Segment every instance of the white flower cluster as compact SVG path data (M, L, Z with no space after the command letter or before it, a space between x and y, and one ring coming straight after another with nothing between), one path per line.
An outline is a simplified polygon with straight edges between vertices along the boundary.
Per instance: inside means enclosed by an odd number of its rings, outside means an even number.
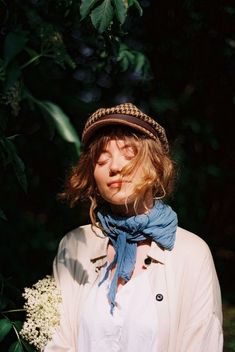
M35 346L38 350L42 350L48 342L52 337L54 329L59 325L60 317L60 309L59 309L61 301L62 301L60 292L57 287L54 278L50 276L46 276L46 277L40 280L31 287L33 288L25 288L23 296L26 300L24 307L26 311L26 321L24 322L22 330L20 332L21 336L31 344Z

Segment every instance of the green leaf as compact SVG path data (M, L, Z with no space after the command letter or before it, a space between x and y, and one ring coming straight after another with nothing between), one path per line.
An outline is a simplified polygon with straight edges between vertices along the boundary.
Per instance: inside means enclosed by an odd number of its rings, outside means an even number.
M1 294L0 297L0 310L2 310L6 308L7 307L8 299L4 296ZM2 284L0 281L0 286Z
M135 56L132 51L130 51L127 45L122 43L121 43L119 48L119 52L117 57L117 61L120 62L121 69L122 71L126 71L131 64L132 66L135 62Z
M4 62L0 57L0 81L4 81L5 79L5 71Z
M221 175L221 170L217 165L209 164L207 167L207 171L209 175L216 177L222 176Z
M24 49L28 54L30 57L30 58L34 58L40 56L40 54L33 49L29 48L30 47L25 47Z
M125 57L124 56L121 60L117 60L120 61L120 68L122 72L126 71L127 70L129 66L129 62L127 58Z
M14 63L10 65L9 65L7 69L6 70L5 86L5 90L7 90L15 84L21 75L21 71L19 67L19 66Z
M151 105L154 110L158 113L164 113L169 110L172 111L177 111L177 106L178 108L176 101L173 99L164 98L158 97L160 98L156 98L151 101Z
M6 167L6 166L11 160L10 154L7 146L7 142L5 137L3 136L4 137L0 137L0 151L1 163L3 163L3 166Z
M14 141L16 138L17 137L21 136L19 135L21 134L13 134L15 135L8 136L7 139L11 141Z
M6 37L4 44L4 59L5 65L6 67L9 63L9 62L13 60L15 56L21 52L25 46L28 40L28 34L25 32L10 32Z
M27 180L25 172L25 166L21 158L15 153L13 164L14 171L19 183L23 189L26 194L27 191Z
M115 9L116 10L115 13L117 18L121 25L122 24L123 24L126 18L127 12L127 10L123 0L113 0Z
M7 218L5 214L1 208L0 210L0 218L7 221ZM1 305L0 303L0 307L1 309Z
M40 101L33 98L33 101L38 105L41 110L52 118L58 131L62 138L68 142L73 143L76 149L77 154L79 157L80 151L80 141L76 131L70 121L68 117L60 108L60 107L53 103L45 101Z
M143 11L138 1L136 0L129 0L129 7L134 6L138 11L140 16L144 15L143 14Z
M235 15L235 8L234 8L231 6L225 6L224 9L227 13L231 15Z
M20 68L21 70L30 65L31 64L37 65L39 63L40 59L43 55L44 54L40 54L36 51L35 50L28 47L25 47L24 50L29 55L30 59L29 61L25 62L25 64L23 64Z
M18 341L14 342L11 346L10 345L9 352L24 352L23 347L20 341Z
M28 342L23 339L21 339L22 344L27 352L35 352L35 348L32 347Z
M99 0L83 0L81 3L80 10L81 20L82 20L89 14L91 10L94 7L95 3Z
M135 70L136 72L140 72L146 67L148 63L147 62L146 56L142 53L141 52L137 52L135 55Z
M27 192L27 180L25 172L25 166L21 158L18 156L15 145L13 143L10 139L11 138L2 138L1 141L1 143L5 149L8 154L8 161L11 162L12 165L16 176L18 180L18 181L25 192Z
M13 321L12 323L15 327L17 330L18 331L20 331L22 329L23 323L22 322L17 320L18 321Z
M113 8L111 4L111 0L104 0L101 5L98 6L92 11L91 16L92 23L97 30L101 33L105 31L105 30L110 24L113 18Z
M12 325L9 319L1 319L0 322L0 342L3 341L3 340L7 334L8 334L12 327Z

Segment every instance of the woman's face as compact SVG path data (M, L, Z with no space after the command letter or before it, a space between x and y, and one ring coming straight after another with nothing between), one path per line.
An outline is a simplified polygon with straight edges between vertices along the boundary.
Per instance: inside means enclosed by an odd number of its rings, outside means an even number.
M135 149L127 138L124 139L111 139L99 156L94 169L94 177L99 192L103 199L113 205L123 205L133 203L135 199L134 188L135 190L135 184L140 182L143 176L141 165L130 174L122 176L121 170L134 158L136 153Z

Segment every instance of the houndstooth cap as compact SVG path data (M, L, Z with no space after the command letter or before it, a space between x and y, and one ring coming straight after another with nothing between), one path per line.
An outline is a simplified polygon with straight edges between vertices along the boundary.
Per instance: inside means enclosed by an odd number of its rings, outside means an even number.
M151 138L155 140L159 140L161 143L166 154L169 152L169 147L167 138L163 127L150 117L144 113L131 103L125 103L109 108L101 108L95 111L88 119L85 125L82 136L82 141L86 147L90 141L92 136L99 130L104 126L117 125L123 125L139 131L147 135Z

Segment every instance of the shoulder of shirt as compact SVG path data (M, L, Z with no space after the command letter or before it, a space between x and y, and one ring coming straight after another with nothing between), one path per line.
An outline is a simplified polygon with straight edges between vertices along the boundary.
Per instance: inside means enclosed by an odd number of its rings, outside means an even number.
M76 241L77 242L82 243L85 245L91 245L95 242L101 242L105 239L107 238L99 228L91 225L92 224L88 224L86 225L80 226L70 231L61 239L67 242L72 242Z
M65 236L66 237L69 239L75 237L75 238L77 237L82 241L83 239L90 240L95 240L98 238L104 239L106 237L101 230L97 227L90 224L86 224L78 227L68 232Z
M181 254L188 254L195 258L196 257L204 257L208 255L209 254L210 256L210 250L207 244L202 238L195 234L180 227L178 227L176 232L176 236L175 245L173 251L177 251Z
M60 243L60 247L66 247L73 252L82 251L86 251L90 253L90 255L94 255L98 252L103 251L107 244L108 240L107 238L100 229L90 224L80 226L72 230L65 235L62 239Z

